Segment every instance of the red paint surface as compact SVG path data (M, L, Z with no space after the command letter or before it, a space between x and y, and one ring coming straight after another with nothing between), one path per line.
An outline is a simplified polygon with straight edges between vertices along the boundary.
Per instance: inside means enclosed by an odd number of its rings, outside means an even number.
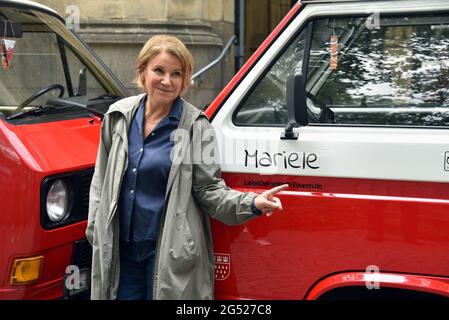
M0 242L0 299L50 299L61 297L63 292L63 278L65 271L71 260L73 242L84 238L86 221L49 231L44 230L40 224L40 187L44 178L57 173L75 171L94 166L98 146L100 123L98 118L89 124L90 117L73 120L18 126L11 125L0 120L0 191L3 211L0 216L0 226L4 241ZM44 255L43 267L40 279L34 284L19 286L10 286L9 280L13 259L37 256Z
M214 252L230 254L230 275L225 281L216 281L216 298L302 299L320 280L337 273L350 271L364 272L369 265L377 265L381 272L414 275L449 276L449 257L445 254L449 249L449 184L435 183L308 177L243 175L239 173L226 173L222 175L229 186L240 190L260 192L270 186L256 188L249 186L247 182L279 183L306 183L321 185L322 189L293 187L279 195L285 210L276 212L272 217L262 217L240 226L225 226L219 222L213 221ZM431 289L442 294L449 295L448 286ZM334 282L328 289L337 286ZM320 294L326 290L321 287Z

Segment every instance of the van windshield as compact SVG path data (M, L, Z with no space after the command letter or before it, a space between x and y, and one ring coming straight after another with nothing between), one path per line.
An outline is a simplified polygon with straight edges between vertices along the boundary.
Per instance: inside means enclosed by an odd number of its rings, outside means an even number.
M71 98L69 97L84 96L86 100L103 95L115 95L119 93L106 82L97 63L64 24L55 17L34 10L21 10L10 8L1 8L0 26L4 27L0 32L0 36L8 44L13 43L10 56L6 57L4 41L2 41L2 68L0 68L0 111L8 116L33 107L45 105L49 98L54 97ZM15 34L12 26L12 21L17 29Z

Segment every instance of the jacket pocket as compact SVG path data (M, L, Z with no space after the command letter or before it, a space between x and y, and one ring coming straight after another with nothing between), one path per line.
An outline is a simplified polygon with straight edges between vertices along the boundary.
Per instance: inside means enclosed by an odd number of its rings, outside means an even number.
M175 216L176 230L173 234L172 239L172 244L169 250L169 254L171 262L171 268L172 272L177 273L184 273L190 271L194 266L199 255L198 248L194 241L193 236L191 232L187 218L186 213L176 213Z

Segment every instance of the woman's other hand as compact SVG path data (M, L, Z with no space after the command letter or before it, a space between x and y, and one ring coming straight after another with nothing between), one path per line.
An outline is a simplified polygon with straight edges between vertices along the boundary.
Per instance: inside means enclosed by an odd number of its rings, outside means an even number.
M271 216L276 209L283 210L283 208L280 199L274 196L276 194L281 191L286 190L289 186L288 184L284 184L265 191L261 194L256 197L254 203L256 208L262 211L262 214L267 214L267 216Z

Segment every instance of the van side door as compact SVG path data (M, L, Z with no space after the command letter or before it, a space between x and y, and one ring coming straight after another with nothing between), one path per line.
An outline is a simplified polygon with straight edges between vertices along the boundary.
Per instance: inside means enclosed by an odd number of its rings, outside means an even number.
M349 270L364 272L370 265L389 272L449 276L447 252L449 248L449 38L449 14L441 13L449 4L433 1L423 4L397 1L387 7L377 8L371 13L366 11L366 6L337 3L330 5L308 5L275 41L231 94L213 119L220 147L223 177L231 188L259 192L280 184L289 183L290 189L280 195L284 209L271 217L261 217L242 226L227 227L213 222L215 253L230 256L229 276L216 279L216 297L231 297L269 299L301 299L319 279ZM286 82L289 75L305 72L309 125L293 129L298 133L297 139L280 139L287 123Z

